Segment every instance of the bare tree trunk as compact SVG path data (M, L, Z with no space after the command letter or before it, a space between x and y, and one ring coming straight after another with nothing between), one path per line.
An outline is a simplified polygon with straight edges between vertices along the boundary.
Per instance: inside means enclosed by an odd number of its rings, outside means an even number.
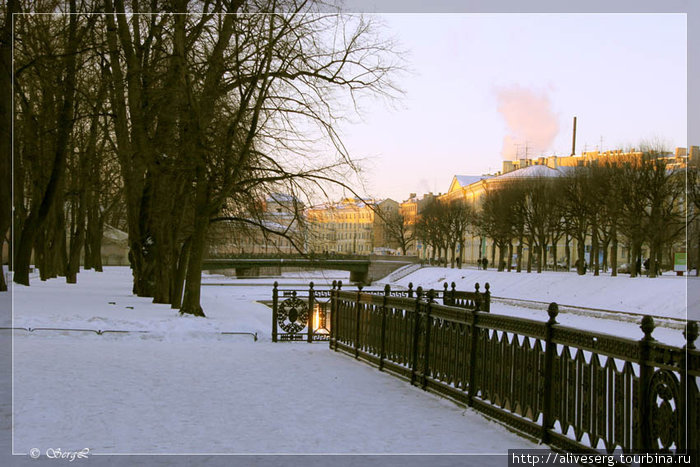
M89 159L96 157L95 146L96 148L97 126L96 118L93 118L87 150L81 153L79 157L79 198L77 204L77 213L75 213L75 224L71 230L70 248L66 270L66 283L76 283L80 265L80 259L81 251L85 242L86 232L87 188L89 173Z
M528 252L526 266L526 272L531 274L532 270L533 254L533 250L535 247L534 242L532 238L528 238Z
M75 0L70 0L69 36L65 54L65 75L62 81L62 91L63 102L57 119L56 142L53 151L54 156L49 181L36 210L33 209L26 221L19 242L14 264L15 268L14 282L24 285L29 285L29 264L36 234L44 222L54 204L58 190L65 174L66 159L68 147L68 142L73 126L73 117L76 82L76 53L78 46L77 31L76 4Z
M600 267L599 260L599 244L598 240L597 227L594 225L592 228L592 235L591 256L592 254L591 261L591 265L594 270L594 276L599 276L599 271Z
M522 267L523 245L523 240L522 235L518 240L517 253L517 257L516 272L519 272L518 273L522 271Z
M577 273L580 275L584 275L586 271L585 250L585 236L583 241L579 238L575 239L577 240Z
M171 304L171 308L178 309L182 306L182 297L186 273L188 269L188 264L191 244L191 240L189 237L182 245L177 265L177 269L174 278L174 282L172 290Z
M565 240L565 247L566 265L566 269L568 273L571 269L571 255L570 240L570 236L566 233Z
M617 272L618 266L617 267L618 246L618 242L616 234L613 234L612 240L612 244L610 256L611 270L611 276L617 276Z
M501 243L500 245L499 243L499 255L498 259L497 270L500 272L504 270L503 266L505 254L505 249L502 247L505 246Z
M5 242L5 234L0 239L0 293L8 290L7 284L5 278L4 268L4 264L2 252L4 248ZM8 245L8 254L9 252L9 243Z
M639 248L636 241L632 241L630 249L630 277L633 278L637 277L637 262L639 258Z
M508 246L508 255L507 270L509 273L512 269L513 253L513 245L512 241L509 241Z
M209 220L207 216L203 216L197 213L195 220L194 231L192 235L191 240L184 295L183 301L180 313L204 317L205 316L200 303L201 273L201 267L203 260L206 238L206 232Z
M11 109L12 97L12 27L13 13L19 12L19 0L8 0L6 4L5 19L0 36L0 94L0 143L0 237L0 287L0 291L8 291L3 269L4 259L2 252L6 241L6 233L11 232L12 216L11 206L13 202L11 189L12 183L12 140L10 131L12 127L12 113ZM8 267L11 263L12 237L8 243Z

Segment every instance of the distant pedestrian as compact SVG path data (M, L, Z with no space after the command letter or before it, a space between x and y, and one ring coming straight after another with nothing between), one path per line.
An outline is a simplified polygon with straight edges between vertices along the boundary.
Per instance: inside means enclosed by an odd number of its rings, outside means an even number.
M488 264L488 260L485 256L483 259L483 269L486 270L487 270Z

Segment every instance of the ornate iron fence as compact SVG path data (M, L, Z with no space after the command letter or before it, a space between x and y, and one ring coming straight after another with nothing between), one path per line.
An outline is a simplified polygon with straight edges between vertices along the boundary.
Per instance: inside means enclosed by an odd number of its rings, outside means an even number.
M393 297L388 286L382 295L356 291L331 290L330 349L347 353L408 380L413 384L470 406L495 419L557 448L569 451L644 452L656 451L684 453L691 450L698 452L698 429L700 425L698 382L700 375L700 354L693 344L698 335L697 322L689 322L685 332L687 343L683 349L657 343L652 337L654 322L650 316L642 320L643 337L637 341L560 326L556 321L558 307L554 302L549 306L547 322L487 314L475 307L471 310L435 303L436 293L431 290L425 296L419 287L414 297Z
M272 307L273 311L272 320L272 342L285 341L327 341L330 336L331 317L330 300L333 291L342 289L343 281L332 281L332 289L315 289L313 281L309 283L309 287L304 289L281 289L276 281L273 286ZM479 283L475 284L475 292L461 291L456 290L455 282L451 282L452 288L448 291L448 284L444 282L444 291L434 292L434 298L442 298L443 303L467 309L478 309L484 311L489 311L490 305L489 283L486 283L485 292L479 292ZM365 290L359 285L359 290L366 294L381 295L387 293L392 297L413 298L415 293L412 282L408 284L408 290Z

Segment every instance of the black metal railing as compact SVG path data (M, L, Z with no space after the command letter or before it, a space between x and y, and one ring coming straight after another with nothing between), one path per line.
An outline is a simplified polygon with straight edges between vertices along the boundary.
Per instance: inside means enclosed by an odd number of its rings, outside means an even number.
M272 296L272 341L305 341L309 342L320 341L325 341L329 340L332 317L330 301L333 291L342 290L343 282L333 280L331 289L316 289L314 283L310 282L308 288L280 289L278 282L274 282ZM490 310L490 298L489 283L485 284L485 292L479 292L480 285L475 283L475 291L458 291L453 281L448 291L448 284L444 282L444 291L434 291L434 298L443 300L443 303L470 310L479 310L487 312ZM365 289L358 285L358 290L365 294L382 295L387 293L392 297L413 298L415 293L411 282L406 290L391 290L389 286L384 289Z
M393 297L388 286L381 295L357 291L331 290L330 349L347 353L406 379L413 384L470 406L503 423L559 449L570 451L677 452L698 451L698 430L700 426L698 382L700 375L700 354L693 344L698 335L697 322L689 322L685 332L687 343L683 349L662 344L653 339L654 321L649 315L642 320L643 337L638 341L561 326L557 322L558 306L554 303L549 305L547 322L489 314L475 308L468 309L436 303L436 292L417 289L414 297Z

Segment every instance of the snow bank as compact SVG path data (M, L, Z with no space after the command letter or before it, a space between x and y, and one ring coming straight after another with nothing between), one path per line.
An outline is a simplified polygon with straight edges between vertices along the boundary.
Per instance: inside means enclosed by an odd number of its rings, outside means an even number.
M421 269L399 280L394 284L405 287L412 281L414 287L421 286L425 289L433 288L442 290L444 282L455 282L458 290L474 290L474 283L479 282L482 292L487 281L490 285L492 295L496 297L553 302L558 304L646 314L682 319L686 319L686 287L700 287L700 279L693 277L680 277L667 273L660 277L653 279L642 277L632 279L627 275L612 277L608 274L580 276L574 273L558 272L529 273L499 272L494 270L458 269L429 267ZM700 305L689 303L688 307Z

